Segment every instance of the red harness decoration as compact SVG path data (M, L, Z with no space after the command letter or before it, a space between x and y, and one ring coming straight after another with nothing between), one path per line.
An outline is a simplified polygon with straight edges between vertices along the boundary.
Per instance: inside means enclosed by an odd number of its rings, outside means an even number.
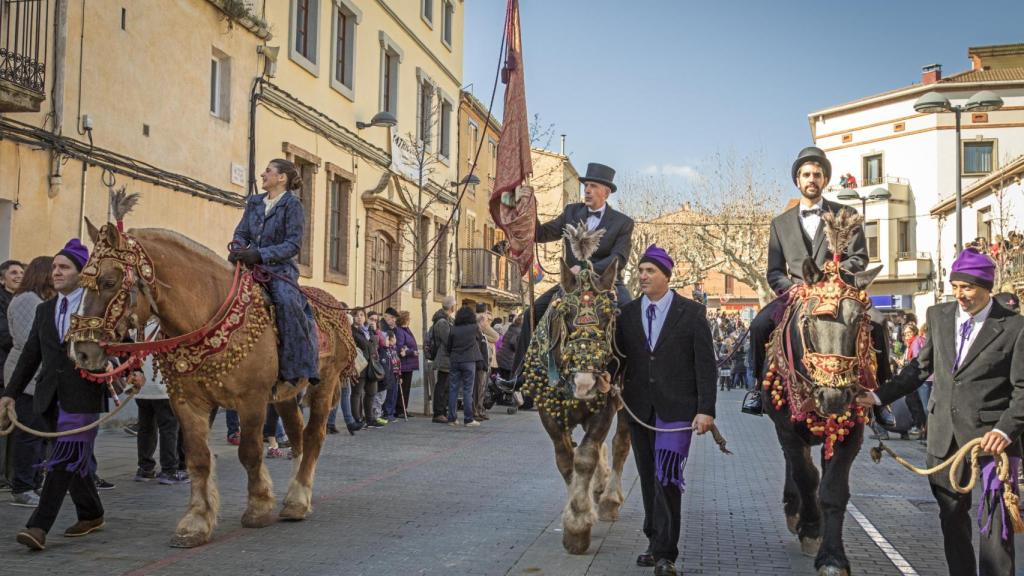
M833 456L835 443L846 439L854 425L867 422L866 411L857 404L849 406L844 413L822 415L817 412L811 393L815 385L839 388L854 386L864 390L875 390L877 386L876 378L877 360L872 348L870 322L865 313L858 327L857 356L850 357L812 352L808 347L802 327L799 332L803 353L801 361L807 372L807 377L797 370L793 355L793 339L790 324L798 310L804 314L837 316L842 299L854 299L867 309L871 302L866 293L846 284L840 277L837 263L830 261L825 264L826 279L812 286L801 284L793 288L789 294L785 312L768 344L769 365L765 375L763 387L774 407L779 411L788 403L792 422L803 422L812 434L824 438L824 456L827 461Z

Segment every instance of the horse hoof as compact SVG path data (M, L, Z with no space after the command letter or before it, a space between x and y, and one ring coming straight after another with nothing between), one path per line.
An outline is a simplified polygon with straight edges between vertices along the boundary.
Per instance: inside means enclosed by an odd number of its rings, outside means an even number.
M598 519L604 522L613 522L618 520L621 503L611 500L601 500L598 505Z
M588 550L590 543L590 535L589 530L587 532L575 535L568 532L563 532L563 536L562 540L564 549L571 554L578 555L584 554Z
M816 557L821 543L821 538L801 538L800 541L801 551L805 556Z
M818 569L818 576L849 576L849 572L847 569L833 566L823 566Z
M192 548L200 546L207 542L207 538L199 534L184 535L176 534L171 539L170 546L176 548Z
M275 522L274 516L269 512L260 515L252 514L246 512L243 516L241 520L243 527L248 528L262 528L270 525Z
M298 505L285 505L279 513L279 517L281 520L293 522L297 521L301 521L305 519L309 511L305 507Z
M798 534L797 530L800 519L799 514L791 516L786 516L786 520L787 528L793 536Z

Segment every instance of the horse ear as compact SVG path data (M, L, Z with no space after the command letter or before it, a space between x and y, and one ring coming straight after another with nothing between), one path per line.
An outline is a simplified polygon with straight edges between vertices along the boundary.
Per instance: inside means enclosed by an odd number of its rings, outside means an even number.
M564 259L560 259L560 282L563 289L566 293L572 292L576 287L577 283L577 279Z
M98 241L100 232L92 223L86 216L85 220L89 237L95 246Z
M114 247L119 247L119 236L117 228L111 224L107 224L101 229L101 233L105 233L105 239L109 246Z
M803 260L802 270L802 274L805 284L810 285L815 284L824 279L824 274L816 264L813 259L807 258Z
M610 264L600 276L599 283L599 288L602 290L611 290L617 277L618 265L618 259L613 259L612 263Z
M864 290L873 282L882 269L882 265L875 268L855 273L854 276L854 284L857 289Z

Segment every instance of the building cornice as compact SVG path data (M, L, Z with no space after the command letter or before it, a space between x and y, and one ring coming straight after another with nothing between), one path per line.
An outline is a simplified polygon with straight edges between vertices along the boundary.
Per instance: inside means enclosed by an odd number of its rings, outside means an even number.
M1005 184L1008 179L1019 181L1021 175L1024 175L1024 154L1002 168L977 181L966 190L962 192L962 201L971 201L997 188L1005 187L998 184ZM955 196L937 204L930 210L930 214L937 217L955 211Z

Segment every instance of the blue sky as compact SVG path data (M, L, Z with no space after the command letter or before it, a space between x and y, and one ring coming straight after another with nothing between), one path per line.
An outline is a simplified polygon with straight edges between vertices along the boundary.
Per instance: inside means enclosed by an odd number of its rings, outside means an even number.
M714 152L761 155L765 166L784 182L793 156L810 141L808 112L920 81L921 66L940 62L945 76L968 68L968 46L1024 42L1024 0L989 0L979 12L971 2L783 0L701 2L653 0L520 0L529 113L555 125L551 148L558 149L558 134L567 134L567 152L581 173L590 161L607 163L622 173L659 172L684 181ZM464 84L486 105L492 87L505 10L505 0L467 0L465 4ZM502 88L500 83L495 108L500 119Z

